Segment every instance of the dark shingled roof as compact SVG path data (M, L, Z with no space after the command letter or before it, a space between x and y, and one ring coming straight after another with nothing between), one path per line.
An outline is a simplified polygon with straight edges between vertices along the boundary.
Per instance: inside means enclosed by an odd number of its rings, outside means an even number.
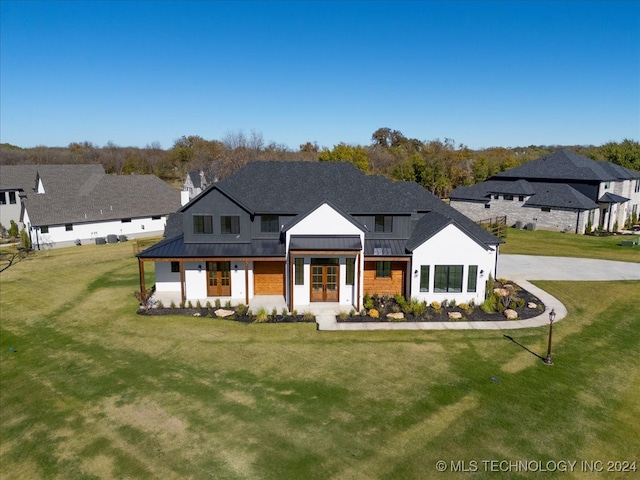
M589 210L598 208L598 205L590 199L570 186L565 184L551 183L535 183L535 192L524 205L526 207L548 207L581 210Z
M594 181L601 182L640 178L640 173L609 162L596 161L569 150L559 150L550 154L493 176L492 179L509 178L517 178L547 180L580 181Z
M489 201L492 194L506 194L528 196L535 193L535 187L528 181L521 179L516 181L500 180L491 180L465 187L458 187L451 192L449 198L453 200L472 200L485 203Z
M619 195L608 192L603 195L599 200L598 198L598 202L607 203L623 203L629 201L630 199Z
M300 215L287 224L287 230L308 213L325 202L360 227L365 228L350 216L357 215L391 214L419 217L428 212L437 212L439 216L431 216L430 219L445 217L454 220L455 224L487 249L503 242L414 182L395 182L383 176L368 176L348 162L256 161L246 165L229 178L212 185L179 211L185 211L203 198L212 189L217 189L253 215L269 214L290 215ZM405 245L407 239L365 241L365 255L395 256L408 254ZM186 256L186 245L183 252L174 246L160 251L154 248L143 252L142 257ZM255 253L252 248L263 248L254 241L243 250L239 246L231 247L234 256L262 256L266 253ZM177 232L178 221L172 219L167 238ZM316 247L319 241L317 236L314 240ZM175 242L183 242L182 236ZM283 244L281 254L285 255Z

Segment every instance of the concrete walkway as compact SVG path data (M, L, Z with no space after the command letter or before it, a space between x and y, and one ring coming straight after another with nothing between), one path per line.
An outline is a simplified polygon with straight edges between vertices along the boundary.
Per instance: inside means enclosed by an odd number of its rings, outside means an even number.
M640 280L640 264L614 261L560 257L516 255L500 255L499 259L497 277L509 279L536 296L545 304L547 310L539 316L526 320L486 322L370 322L366 323L336 322L336 316L338 312L316 316L318 330L329 331L399 330L458 330L473 329L484 330L517 329L543 326L549 324L548 313L553 308L556 313L556 322L563 319L567 313L566 307L556 298L526 280L594 281Z

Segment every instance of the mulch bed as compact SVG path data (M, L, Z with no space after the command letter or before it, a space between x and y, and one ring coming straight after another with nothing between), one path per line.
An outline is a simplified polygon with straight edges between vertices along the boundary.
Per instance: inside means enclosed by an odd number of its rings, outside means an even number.
M428 306L424 314L418 317L412 314L405 314L404 320L393 320L386 318L387 314L392 313L397 304L393 298L379 298L374 301L374 306L379 312L379 318L373 318L367 315L356 315L337 319L338 322L444 322L467 321L509 321L502 312L486 313L479 306L475 306L469 314L457 307L444 307L437 311ZM517 291L517 297L524 300L524 307L514 308L518 315L517 320L523 320L536 317L545 311L545 306L536 296L527 291L522 289L511 281L510 284L515 286ZM449 319L449 312L460 312L463 318L458 320ZM535 303L538 308L527 308L528 303ZM502 287L497 281L495 287Z
M379 318L374 318L367 315L356 314L342 318L337 317L337 322L442 322L465 321L508 321L503 313L486 313L479 306L475 306L471 312L467 313L458 307L444 307L437 311L429 306L423 315L417 316L410 314L405 314L405 318L401 320L393 320L387 319L386 315L399 308L394 298L382 297L376 298L374 300L374 306L379 312ZM214 308L150 308L148 309L138 309L137 314L150 316L177 315L223 319L245 323L255 323L255 316L247 316L246 312L241 315L237 313L227 317L216 317ZM514 308L518 314L518 320L533 318L545 311L545 305L534 295L511 282L516 287L517 297L524 300L524 307ZM266 321L261 323L314 323L316 318L302 315L278 315L269 315ZM448 312L460 312L463 318L459 320L449 319ZM538 308L527 308L528 303L535 303ZM224 307L225 310L235 310L235 307ZM497 281L495 287L501 286Z

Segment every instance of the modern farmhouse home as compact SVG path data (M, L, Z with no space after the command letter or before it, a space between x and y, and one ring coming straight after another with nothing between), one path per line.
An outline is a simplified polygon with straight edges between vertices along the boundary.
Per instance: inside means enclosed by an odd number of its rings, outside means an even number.
M365 175L350 163L334 162L269 162L251 162L231 177L213 184L170 218L165 239L139 254L141 289L146 289L145 262L155 262L155 297L165 304L191 301L248 304L255 298L265 296L283 300L289 309L303 310L316 302L331 303L346 309L362 309L364 294L402 295L428 301L483 302L487 277L495 274L500 240L489 233L415 183L395 182L383 177Z
M2 225L8 228L12 220L29 233L33 249L78 245L106 238L139 237L159 235L163 232L168 214L180 208L180 192L154 175L108 175L100 164L48 165L3 165L0 170L0 216Z
M626 222L639 214L640 194L640 173L609 162L596 161L567 150L561 150L498 174L486 181L472 186L456 188L450 195L451 206L476 221L506 216L508 224L537 229L582 233L597 229L611 231L622 229Z

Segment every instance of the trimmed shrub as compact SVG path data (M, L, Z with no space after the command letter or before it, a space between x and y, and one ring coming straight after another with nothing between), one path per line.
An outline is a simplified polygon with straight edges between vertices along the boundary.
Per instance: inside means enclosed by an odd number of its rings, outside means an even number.
M215 299L214 303L215 307L216 310L221 308L221 303L220 299Z
M211 309L212 307L212 305L210 301L207 301L206 303L206 307L207 309Z
M192 309L193 307L192 301L190 299L187 304L187 308Z
M371 318L379 318L379 312L377 309L371 308L373 309L369 309L368 314Z
M196 308L198 309L202 309L202 306L200 300L197 300L196 304Z
M247 306L243 304L239 304L235 309L236 313L241 316L244 316L247 310Z
M176 305L174 301L172 300L170 303L170 307L171 309L175 309L176 307Z
M303 316L303 319L306 321L312 321L316 318L315 317L311 312L305 312Z
M436 301L432 301L430 305L432 309L433 309L437 312L439 312L441 310L442 306L441 306L440 302Z

